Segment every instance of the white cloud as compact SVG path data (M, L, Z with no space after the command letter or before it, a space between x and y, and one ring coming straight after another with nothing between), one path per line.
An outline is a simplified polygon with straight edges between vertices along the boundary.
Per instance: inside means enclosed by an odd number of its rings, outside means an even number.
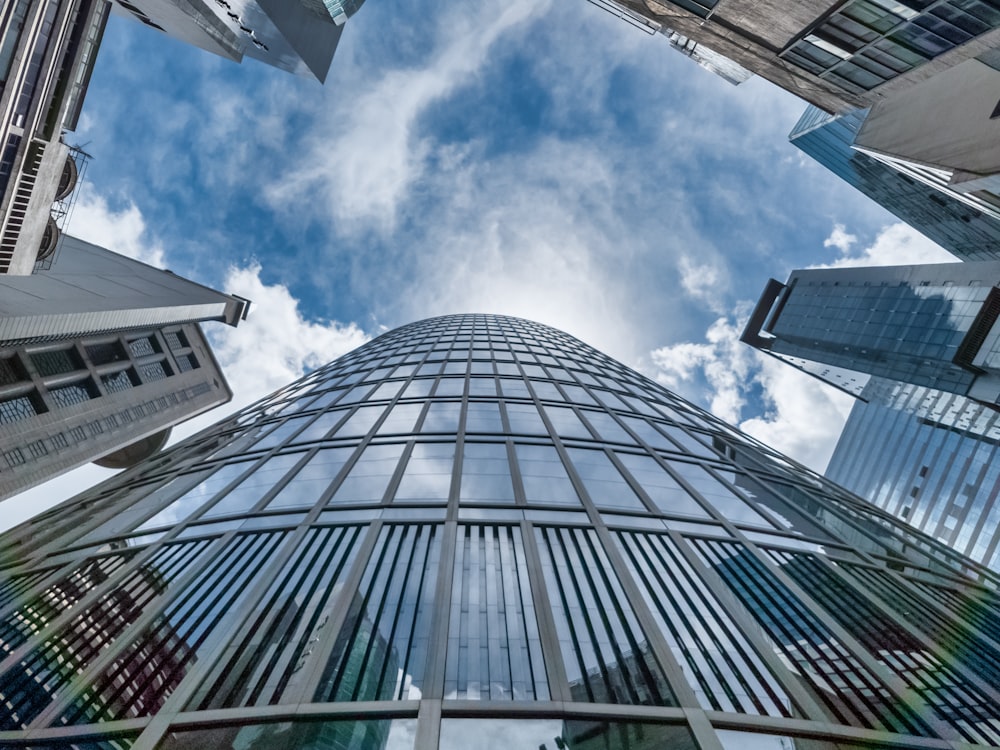
M366 342L370 338L354 323L341 324L335 321L311 321L304 317L297 301L286 286L279 284L266 284L260 277L262 268L257 263L245 268L231 267L221 287L227 291L251 299L252 305L248 319L235 328L206 324L206 332L212 342L215 353L235 393L234 404L240 407L261 397L303 375L306 370L321 366Z
M708 385L707 400L712 413L730 423L738 422L746 402L746 396L753 372L758 365L754 351L738 341L740 330L732 318L724 317L716 320L706 332L706 343L699 344L686 342L653 350L650 355L654 365L658 368L657 380L668 388L680 390L699 373L703 376Z
M779 451L820 472L824 470L832 454L855 399L784 363L759 354L761 368L755 372L754 379L764 391L766 408L764 414L742 421L739 426L742 430Z
M326 214L338 221L342 229L361 223L371 223L389 230L395 225L398 204L424 173L431 148L429 140L417 137L417 121L439 101L473 78L488 60L490 49L500 37L529 18L546 12L550 0L511 0L483 23L483 15L456 11L446 14L435 35L444 43L427 66L416 68L396 68L384 73L368 91L359 91L348 107L339 106L340 98L331 98L329 111L319 118L304 157L291 171L265 191L274 206L286 206L290 200L317 200L324 204Z
M822 471L830 458L854 399L821 382L738 341L742 323L746 317L746 308L742 307L732 315L717 319L706 332L704 343L685 342L657 349L650 353L656 379L666 387L679 392L696 402L706 403L713 414L739 427L749 434L817 471ZM748 404L759 413L746 419Z
M161 243L147 232L146 224L141 212L135 204L128 200L121 208L113 209L105 197L97 193L86 183L79 191L67 229L68 233L121 254L160 268L166 267L165 253Z
M689 256L685 255L678 260L678 269L681 276L681 286L689 296L704 303L714 312L719 313L723 311L722 301L726 298L726 293L728 289L728 275L724 266L719 262L699 263Z
M848 255L852 247L858 240L856 235L848 233L844 225L839 223L835 225L829 237L824 242L824 247L834 247L840 250L843 255Z
M809 267L814 268L836 268L958 262L957 258L908 225L901 222L886 226L877 236L873 244L863 250L858 254L852 256L851 251L857 239L854 235L847 233L843 225L836 225L830 237L824 242L824 246L838 248L842 254L841 258L829 264L822 264Z

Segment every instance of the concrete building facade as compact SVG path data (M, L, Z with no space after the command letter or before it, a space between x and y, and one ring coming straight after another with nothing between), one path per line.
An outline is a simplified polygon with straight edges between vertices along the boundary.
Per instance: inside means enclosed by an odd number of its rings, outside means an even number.
M172 426L229 401L233 396L198 322L215 320L235 326L245 315L249 303L67 236L52 269L27 276L0 277L0 500L92 460L114 469L130 465L162 448Z

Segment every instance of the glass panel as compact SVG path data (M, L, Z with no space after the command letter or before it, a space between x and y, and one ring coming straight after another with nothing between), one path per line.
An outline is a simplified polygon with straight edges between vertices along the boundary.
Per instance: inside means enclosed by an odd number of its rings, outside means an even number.
M389 482L394 473L404 446L400 444L369 445L361 456L355 463L330 500L330 504L343 503L374 503L381 502Z
M212 668L211 672L188 702L186 710L206 710L219 708L279 704L287 690L293 697L303 675L311 664L312 645L321 636L337 602L336 594L341 588L355 557L365 527L311 528L298 546L298 552L287 562L263 599L249 616L238 641L226 653L226 657Z
M362 437L366 435L381 415L385 408L384 406L361 406L338 428L335 434L336 438L353 437Z
M190 517L192 513L226 486L253 465L251 461L225 465L138 527L136 531L143 531L171 524L175 524Z
M714 477L703 466L676 461L672 461L668 464L703 497L718 512L729 521L765 526L772 528L777 527L750 507L748 503Z
M415 424L423 408L423 403L397 403L377 430L376 435L397 434L411 434L414 430Z
M421 428L421 433L446 433L452 435L457 434L461 407L459 402L431 402Z
M608 457L603 451L569 448L567 452L592 501L599 507L625 508L639 510L644 510L645 506Z
M498 700L547 700L549 696L520 529L516 527L459 526L453 581L445 682L445 699Z
M515 499L507 453L506 444L491 444L465 443L463 452L462 476L460 494L460 501L513 503Z
M585 410L581 412L585 418L597 431L600 436L605 440L628 444L635 444L635 439L623 429L611 415L603 412L587 411Z
M446 719L441 720L440 750L469 750L471 738L475 738L474 747L478 750L696 750L697 747L687 727L648 723L626 722L605 723L598 720L522 719Z
M295 476L265 507L271 509L287 507L310 507L315 504L352 454L355 448L322 448L297 472Z
M556 434L563 438L577 438L592 441L593 437L590 432L581 422L574 411L567 407L559 407L551 405L546 405L544 410L548 417Z
M419 443L414 446L394 498L394 502L447 502L451 483L455 453L455 443Z
M639 588L702 707L709 710L792 717L790 700L739 628L728 615L724 607L702 580L700 575L666 535L629 532L615 532L616 541Z
M885 687L880 678L864 665L852 651L749 550L737 544L719 541L695 540L691 543L698 551L704 563L714 570L769 636L774 650L814 687L813 693L843 721L860 726L923 735L929 732L927 725Z
M285 535L279 532L238 535L229 541L221 556L191 581L143 631L141 635L119 651L115 659L95 676L79 698L66 709L59 721L68 724L122 719L155 714L182 681L192 666L219 647L226 632L225 625L232 622L241 605L254 590L256 582L267 575L269 564Z
M59 700L84 670L150 608L155 606L172 587L175 581L197 564L211 544L206 540L165 545L91 604L85 607L49 639L38 645L0 678L4 688L4 703L0 705L0 726L4 729L20 729L33 720L54 700ZM151 659L148 666L154 674L159 665ZM165 684L175 685L165 673Z
M436 525L383 526L373 554L367 565L356 597L351 601L348 615L313 700L320 701L405 700L421 698L431 621L434 610L434 595L440 548Z
M466 421L466 433L497 433L501 434L504 432L500 416L499 404L494 402L469 402L467 406Z
M304 453L277 455L260 465L245 479L229 491L211 507L199 516L199 521L223 515L248 512L299 460L303 459Z
M615 453L619 459L654 503L663 513L693 516L703 518L711 518L710 514L651 456L622 453Z
M527 502L543 504L566 504L579 505L580 501L558 454L553 446L539 445L519 445L515 448Z
M416 731L416 719L371 719L367 720L257 724L184 730L168 733L155 750L267 750L303 750L307 748L344 748L399 750L413 750Z
M571 694L573 701L654 705L675 705L665 676L654 656L600 543L592 529L536 527L536 538Z
M515 434L538 435L548 435L548 432L534 404L509 403L508 401L505 405L511 433Z

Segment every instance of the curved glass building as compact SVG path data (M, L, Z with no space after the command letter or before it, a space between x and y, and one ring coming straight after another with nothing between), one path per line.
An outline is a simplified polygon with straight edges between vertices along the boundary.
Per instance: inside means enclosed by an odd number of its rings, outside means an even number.
M0 537L0 747L159 750L231 750L475 748L514 750L774 750L879 747L951 749L1000 745L1000 615L996 576L768 449L585 344L552 328L513 318L468 315L431 319L394 330L209 429Z

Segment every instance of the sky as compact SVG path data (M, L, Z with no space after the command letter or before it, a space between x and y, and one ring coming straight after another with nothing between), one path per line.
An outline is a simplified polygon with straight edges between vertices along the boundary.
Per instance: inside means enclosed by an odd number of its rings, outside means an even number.
M738 334L767 280L801 267L942 262L953 258L791 146L786 137L807 104L758 77L734 87L670 48L663 35L648 35L585 0L479 0L473 3L369 0L347 24L325 85L247 60L241 66L185 45L124 17L110 19L78 129L66 139L92 155L68 229L70 233L254 302L249 319L233 330L217 323L205 326L236 395L232 403L174 429L182 438L393 327L430 316L464 312L512 314L550 324L584 340L816 470L826 467L852 399L737 342ZM2 529L109 475L87 466L2 504Z

